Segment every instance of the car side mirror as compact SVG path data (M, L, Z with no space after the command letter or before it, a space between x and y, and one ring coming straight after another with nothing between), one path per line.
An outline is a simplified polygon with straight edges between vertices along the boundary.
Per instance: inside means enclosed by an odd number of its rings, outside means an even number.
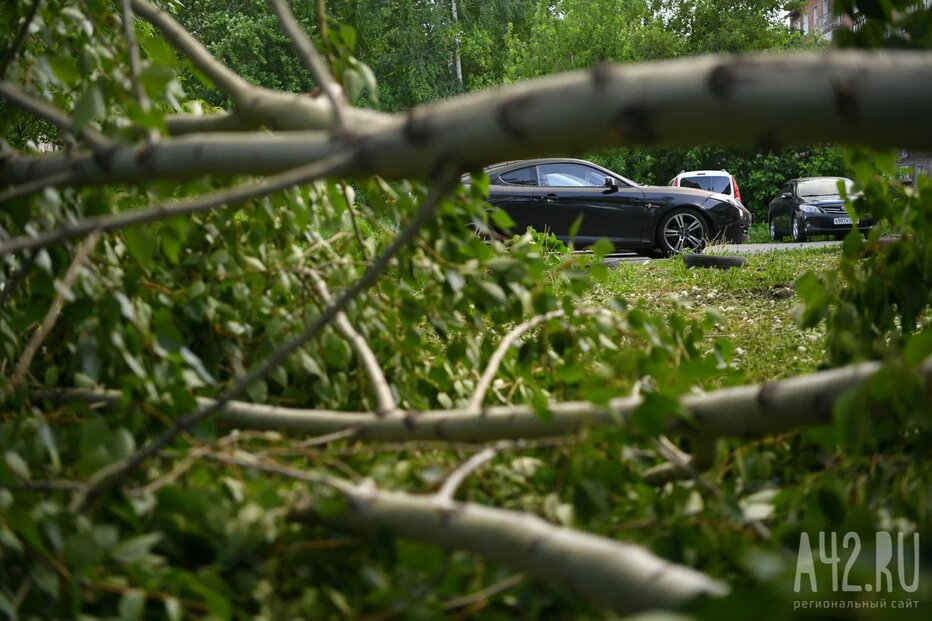
M792 194L788 192L785 192L780 195L781 200L782 199L790 199L792 198Z
M605 178L604 187L608 188L610 192L618 191L618 186L616 181L613 177L607 176Z

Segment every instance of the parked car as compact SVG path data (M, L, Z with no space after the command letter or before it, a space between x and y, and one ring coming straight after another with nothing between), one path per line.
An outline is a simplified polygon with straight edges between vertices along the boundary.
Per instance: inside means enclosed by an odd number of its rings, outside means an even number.
M771 240L777 241L789 234L795 242L805 242L811 235L829 235L842 236L855 226L862 232L868 232L875 222L868 218L862 218L856 224L845 210L844 200L841 195L839 186L844 185L846 195L851 193L853 185L851 180L840 177L809 177L788 180L768 206L768 221Z
M561 240L569 241L571 228L582 216L573 241L580 246L590 245L604 236L618 248L661 253L666 255L688 251L699 252L711 239L722 239L736 243L746 241L752 214L733 198L691 188L642 185L588 161L573 159L537 159L496 164L486 169L490 179L489 202L509 214L521 231L530 226L540 231L550 231Z
M671 186L700 189L710 192L732 197L740 203L741 199L739 186L734 176L725 170L698 170L694 171L682 171L667 183Z

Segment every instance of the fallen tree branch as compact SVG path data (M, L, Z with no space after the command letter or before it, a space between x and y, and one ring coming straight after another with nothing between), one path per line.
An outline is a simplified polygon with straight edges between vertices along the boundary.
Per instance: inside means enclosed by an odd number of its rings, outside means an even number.
M342 312L355 297L375 283L393 258L418 232L434 214L442 200L459 179L459 170L454 162L447 162L434 186L408 224L399 233L392 242L353 285L348 288L299 334L280 346L264 361L239 378L215 400L203 403L196 411L180 417L173 425L144 446L125 458L100 469L90 478L87 490L76 497L70 506L71 511L80 512L101 493L118 484L121 480L168 444L179 434L192 428L199 423L217 414L253 384L266 376L286 360L295 351L314 338ZM346 425L330 431L342 431Z
M60 283L55 296L45 316L27 343L10 379L10 388L15 389L24 379L35 355L53 328L58 319L65 304L65 292L70 292L76 281L83 263L93 249L100 237L98 233L92 233L78 248Z
M0 205L32 194L48 187L56 187L67 184L73 179L73 174L67 170L62 170L45 177L37 178L20 185L14 186L4 191L0 192Z
M231 97L236 101L243 98L255 88L228 67L218 60L198 41L167 12L145 0L131 0L131 7L139 16L152 24L177 48L193 63L198 70L208 77L218 89Z
M388 382L376 357L365 338L355 330L345 313L341 311L334 320L334 326L355 352L376 396L378 407L378 414L383 415L391 413L397 410L397 405ZM328 305L332 304L332 297L326 283L315 270L311 269L303 270L312 280L324 304Z
M696 449L694 456L690 458L680 450L666 436L662 436L655 441L655 446L663 457L669 460L669 464L675 467L674 471L668 473L671 479L680 478L691 478L701 487L710 493L726 507L731 507L727 500L723 491L698 472L711 466L716 444L714 440L704 439ZM759 520L745 520L763 540L771 539L771 531ZM733 511L737 513L736 517L743 520L743 515L738 511ZM645 479L650 478L645 474Z
M661 437L660 442L664 443L662 452L668 462L651 468L644 473L644 478L647 483L654 485L661 485L670 482L689 478L693 472L700 472L708 469L713 465L717 446L717 440L713 438L708 438L696 443L692 456L683 452L665 437Z
M344 135L348 130L344 108L346 104L343 98L342 89L333 78L313 44L301 28L285 0L269 0L284 32L291 41L303 63L310 73L314 81L330 102L336 132Z
M481 407L486 394L504 358L517 339L535 327L547 321L565 316L565 311L558 310L536 316L531 319L516 326L504 337L490 358L484 371L467 405L467 409L478 411Z
M194 198L113 214L82 219L53 230L35 235L18 237L0 243L0 256L24 250L44 248L66 240L85 235L95 231L103 233L130 227L211 210L223 207L230 207L298 185L322 178L343 167L351 158L347 154L338 155L253 183L242 184L231 189L199 196Z
M499 406L486 408L478 413L465 408L446 410L398 413L381 417L373 413L289 408L241 402L227 402L218 413L218 421L235 427L319 435L351 429L356 430L355 440L373 442L400 442L422 440L438 440L468 442L550 437L574 434L587 427L621 425L643 402L640 397L622 397L601 405L588 402L563 402L550 405L548 420L543 419L534 408L527 406ZM726 437L753 438L776 434L805 426L830 423L835 401L844 393L863 384L882 367L879 362L867 362L764 384L727 388L696 395L686 395L680 400L684 409L691 414L691 420L676 418L669 421L667 433L691 436L698 439ZM120 391L69 390L58 392L45 390L34 393L39 398L120 405ZM932 378L932 362L930 358L916 371L928 380ZM214 400L198 398L203 407L212 404ZM932 381L927 388L932 394Z
M601 147L641 145L676 146L712 143L769 149L826 142L878 147L925 148L932 146L932 117L925 112L932 107L932 54L925 52L831 52L827 53L773 54L714 56L624 65L603 64L592 70L560 74L452 98L413 109L407 114L366 120L355 116L366 113L359 109L349 109L353 138L330 143L328 134L295 136L191 136L181 145L166 144L146 151L145 167L134 161L134 149L114 154L112 169L84 154L72 157L12 158L0 166L0 184L16 184L67 166L76 171L75 184L104 184L216 174L266 174L296 166L337 151L352 150L361 154L341 175L379 175L385 178L427 178L441 154L465 163L467 169L479 169L485 164L537 155L568 154ZM301 104L284 97L279 125L295 126L281 119L302 116ZM566 109L586 110L586 114L566 116Z
M513 588L526 580L527 576L521 572L510 576L494 584L488 586L472 594L451 598L442 604L442 610L449 611L487 601L493 597Z
M278 465L213 454L207 458L223 463L331 487L347 499L346 510L327 519L344 526L365 530L386 530L398 536L450 548L470 551L523 572L546 583L575 592L587 600L618 613L628 613L653 608L672 608L702 596L724 596L729 591L726 585L696 570L661 559L642 547L550 524L532 514L502 510L471 503L451 503L428 497L376 490L370 485L352 485L325 475L301 471ZM292 512L293 520L316 522L319 518L312 502L303 502Z
M133 21L134 15L131 0L121 0L121 18L124 36L127 46L130 71L130 78L137 101L142 111L147 113L150 109L151 105L140 78L141 66L139 52L135 35Z
M469 459L454 470L444 482L441 488L436 494L436 499L440 502L453 502L456 492L466 478L476 470L487 462L492 460L500 450L510 445L507 441L493 446L488 447L472 455Z
M71 118L62 112L48 104L26 93L12 83L5 81L0 81L0 97L8 103L53 125L66 135L74 134L74 124ZM97 154L104 152L111 147L111 141L97 130L86 125L77 132L77 136L82 140ZM26 179L22 181L29 181L33 179Z
M334 120L332 106L324 100L301 94L280 92L252 85L210 54L208 50L179 24L169 13L156 7L146 0L132 0L132 5L138 15L157 27L167 39L184 54L221 90L233 99L236 112L255 126L261 125L281 130L316 129L332 129ZM345 120L348 128L353 129L383 123L388 116L376 111L352 108L345 111Z

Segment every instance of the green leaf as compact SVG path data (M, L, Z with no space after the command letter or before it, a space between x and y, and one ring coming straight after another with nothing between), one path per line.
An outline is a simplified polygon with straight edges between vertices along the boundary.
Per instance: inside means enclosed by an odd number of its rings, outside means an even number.
M27 481L31 479L29 467L27 463L16 451L9 450L4 453L4 460L8 468L19 478Z
M73 57L65 56L57 54L50 54L44 57L48 64L49 68L57 80L67 87L71 87L81 80L82 75L77 62Z
M251 384L246 390L250 398L257 403L263 403L267 400L268 390L266 380L260 379Z
M507 212L499 208L495 208L490 215L492 221L496 227L503 231L508 231L515 227L516 223Z
M75 104L73 115L73 125L75 132L79 131L91 121L96 119L102 116L106 110L106 106L101 89L95 84L91 84L84 92Z
M127 249L134 258L146 269L151 269L155 266L153 259L158 246L155 238L147 229L141 228L129 228L124 231L124 239Z
M606 255L615 251L614 244L604 237L598 240L592 247L591 250L596 260L602 260Z
M146 601L144 593L138 589L130 589L124 593L120 600L119 607L119 618L123 621L136 621L142 618Z
M155 546L162 538L162 533L149 533L125 540L119 544L110 552L110 556L118 562L129 565L152 561L158 558L151 554L151 548Z
M575 240L576 237L583 221L583 214L579 214L572 223L570 227L568 232L568 236L570 240Z

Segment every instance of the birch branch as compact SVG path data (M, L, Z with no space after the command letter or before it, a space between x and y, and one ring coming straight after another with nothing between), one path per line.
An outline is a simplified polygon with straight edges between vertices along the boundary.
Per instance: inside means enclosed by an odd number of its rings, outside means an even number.
M330 105L324 101L300 94L280 92L252 85L210 54L208 50L179 24L170 14L156 7L146 0L130 0L137 14L151 23L200 70L212 80L217 87L233 99L237 114L254 126L264 125L274 129L286 130L309 129L328 129L333 127L333 112ZM353 128L382 124L388 116L374 111L353 108L346 111L347 126Z
M141 67L139 53L136 40L133 21L134 15L131 0L121 0L121 18L124 36L127 44L130 70L130 78L136 98L143 112L148 112L151 106L147 95L140 79Z
M487 366L478 383L467 405L467 409L477 411L481 409L485 395L492 383L504 358L516 340L538 325L547 321L565 316L564 311L560 310L536 316L512 329L502 340L488 361Z
M145 0L130 0L131 8L141 17L160 30L169 42L177 48L205 75L212 81L217 88L237 101L243 98L255 88L228 67L218 60L198 41L167 12Z
M501 449L510 445L507 441L496 445L488 447L483 450L472 455L469 459L454 470L444 482L441 488L435 495L438 502L445 502L452 503L456 492L466 478L481 466L493 459Z
M285 33L291 41L303 63L310 73L314 81L330 102L336 131L341 134L345 134L348 129L344 110L345 104L341 88L335 81L313 43L309 39L301 28L285 0L269 0Z
M16 184L67 166L76 172L75 184L103 184L215 174L266 174L293 167L337 151L350 150L360 154L342 175L376 175L389 178L428 178L440 156L454 158L473 170L498 161L545 155L578 153L600 147L642 145L689 146L708 143L770 149L824 142L919 149L932 147L932 70L930 52L831 52L827 53L761 54L704 57L626 65L602 64L595 69L549 76L462 96L415 108L404 116L380 116L374 120L350 118L353 138L332 144L327 134L288 138L277 136L189 136L185 143L146 150L142 163L134 160L135 150L120 151L112 167L110 160L95 162L88 154L71 157L11 158L0 166L0 184ZM279 112L294 119L276 121L293 130L302 114L300 104L282 102ZM568 109L586 110L586 114L566 115ZM351 109L352 116L365 112Z
M489 560L500 563L556 587L567 589L589 601L618 613L629 613L652 608L673 608L703 595L720 596L727 594L727 586L693 569L674 564L657 557L642 547L550 524L531 514L502 510L471 503L448 503L407 494L361 489L347 495L348 507L344 513L333 518L340 524L368 531L386 530L398 536L451 549L460 549L479 554ZM297 507L295 519L316 520L311 504Z
M10 104L51 124L67 135L74 135L74 125L72 119L60 111L46 103L26 93L10 82L0 80L0 97ZM100 153L110 148L111 144L110 140L98 131L86 125L76 134L96 153Z
M341 312L337 314L334 320L334 325L337 330L350 345L356 354L364 371L368 376L378 404L378 415L384 415L397 411L397 405L383 371L376 357L365 338L355 330L345 313ZM328 305L332 303L332 297L326 283L314 269L308 269L304 271L312 280L323 302Z
M218 421L234 427L318 435L353 429L357 432L353 439L369 442L405 442L425 440L468 442L554 437L574 434L588 427L622 425L642 403L641 397L629 396L611 400L604 405L585 402L562 402L549 405L549 420L543 420L531 406L495 406L476 412L463 408L457 409L398 413L380 417L373 413L289 408L232 401L224 405L218 413ZM774 435L801 427L829 423L835 401L848 390L861 386L881 368L881 363L867 362L764 384L727 388L681 398L681 406L691 414L692 421L676 418L669 421L667 433L691 436L699 441L723 437L752 438ZM35 396L55 401L78 401L118 406L122 397L120 391L67 390L62 392L36 391ZM925 380L932 400L932 359L928 359L917 371ZM198 398L203 408L215 402L210 399Z
M119 213L82 219L34 236L23 236L0 242L0 257L25 250L43 248L96 231L103 233L163 220L233 206L327 176L344 167L351 158L345 154L339 154L254 183L248 183L226 190L192 198Z
M286 360L295 351L314 338L342 312L354 298L375 283L395 256L417 233L434 214L441 201L458 181L459 170L450 162L441 173L439 178L412 219L385 250L353 285L348 288L299 334L280 346L264 361L239 378L216 399L202 404L196 411L179 417L173 425L148 443L124 459L110 464L99 470L90 478L86 492L76 496L69 509L76 512L81 511L101 493L113 487L137 468L167 445L179 434L192 428L199 423L217 414L253 384L266 376ZM329 431L342 431L346 425Z
M398 536L447 548L474 552L494 562L498 562L552 585L572 591L589 601L618 613L629 613L652 608L673 608L701 596L724 596L729 592L726 585L696 570L661 559L642 547L550 524L532 514L502 510L471 503L446 503L435 498L376 490L370 485L352 485L325 475L301 471L276 464L259 463L253 460L213 454L208 459L333 488L347 500L346 510L327 519L344 526L369 531L386 530ZM314 522L319 519L311 502L303 502L292 512L293 520Z
M66 294L70 296L70 290L74 285L80 272L81 266L95 246L99 238L99 234L94 233L85 239L76 252L61 281L54 298L44 318L26 345L10 379L10 386L14 389L22 382L28 371L34 357L56 323L66 302Z

